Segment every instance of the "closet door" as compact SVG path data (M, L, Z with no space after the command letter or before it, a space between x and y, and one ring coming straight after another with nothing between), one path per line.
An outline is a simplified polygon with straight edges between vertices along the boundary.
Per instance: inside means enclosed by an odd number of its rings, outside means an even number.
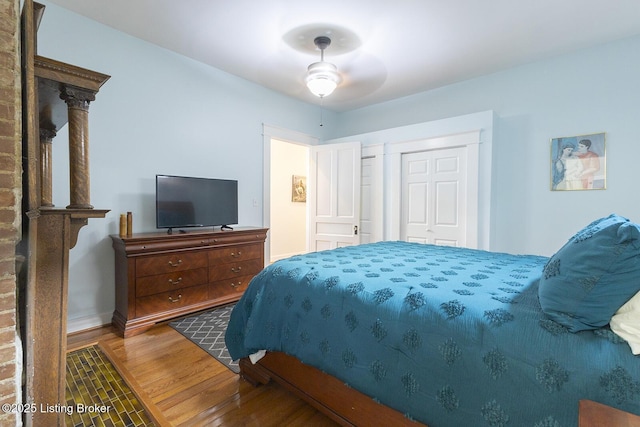
M374 158L362 158L361 163L361 197L360 220L360 243L370 243L374 241L373 235L375 225L373 219L375 212L373 211L374 207L373 201L375 189L375 185L373 173L374 169Z
M454 246L466 246L467 224L467 156L465 147L458 147L402 154L401 224L400 235L402 240L415 242Z

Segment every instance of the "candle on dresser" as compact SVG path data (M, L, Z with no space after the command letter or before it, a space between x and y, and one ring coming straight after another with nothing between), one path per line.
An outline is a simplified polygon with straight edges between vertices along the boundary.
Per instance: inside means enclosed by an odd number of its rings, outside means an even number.
M121 214L120 216L119 233L121 237L124 237L127 233L127 219L125 214Z
M133 229L132 224L132 212L127 212L127 227L126 232L127 236L131 236L132 234Z

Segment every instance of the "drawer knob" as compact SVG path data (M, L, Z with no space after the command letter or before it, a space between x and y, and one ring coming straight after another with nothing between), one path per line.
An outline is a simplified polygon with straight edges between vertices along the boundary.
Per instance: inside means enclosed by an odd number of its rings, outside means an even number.
M179 266L182 262L181 258L180 260L179 258L178 260L175 264L174 262L170 260L168 263L169 266L171 267L175 267Z
M168 298L171 303L175 303L179 301L182 297L182 296L180 293L176 299L175 297L175 299L170 296Z
M242 285L242 283L240 280L237 284L232 282L231 284L230 282L231 287L236 288L237 288Z
M241 256L243 252L239 251L237 253L233 252L231 254L232 257L236 258Z
M238 268L233 267L232 266L231 271L235 273L239 273L241 271L241 267L236 267Z
M183 278L181 277L178 278L178 279L174 281L173 279L168 279L168 282L171 284L178 284L182 282Z

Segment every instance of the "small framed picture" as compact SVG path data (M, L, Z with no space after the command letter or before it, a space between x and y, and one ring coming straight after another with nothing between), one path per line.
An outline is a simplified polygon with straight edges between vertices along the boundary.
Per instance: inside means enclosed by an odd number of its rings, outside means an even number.
M306 202L306 177L304 176L292 175L292 202Z
M551 191L590 190L601 190L606 189L606 166L605 133L592 134L555 138L551 139Z

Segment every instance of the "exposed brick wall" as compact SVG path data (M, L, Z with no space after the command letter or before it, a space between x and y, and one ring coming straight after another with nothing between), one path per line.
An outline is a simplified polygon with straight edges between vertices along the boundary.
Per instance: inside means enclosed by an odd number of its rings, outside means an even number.
M21 215L21 91L20 68L20 22L19 0L0 0L0 404L14 404L20 402L19 386L16 373L21 366L17 362L19 355L16 350L16 290L15 247L19 240ZM19 421L19 414L0 410L0 425L16 425Z

